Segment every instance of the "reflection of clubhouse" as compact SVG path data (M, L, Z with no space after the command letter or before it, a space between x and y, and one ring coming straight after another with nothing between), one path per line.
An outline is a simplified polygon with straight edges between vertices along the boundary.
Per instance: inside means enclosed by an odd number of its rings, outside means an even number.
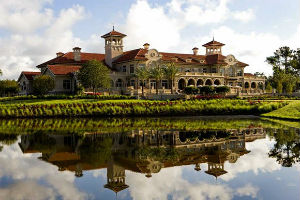
M218 177L228 172L224 169L224 162L235 163L239 157L250 152L245 147L246 142L261 138L265 138L265 131L261 128L249 128L251 129L233 130L205 130L189 132L173 131L133 131L129 133L97 134L93 134L87 133L83 136L73 135L46 135L42 134L26 135L22 136L19 145L23 153L42 153L40 159L58 166L59 171L67 170L74 172L76 177L81 177L84 170L89 170L107 168L107 183L104 187L118 192L128 187L125 183L125 170L128 170L145 174L146 177L151 177L153 173L158 173L163 168L186 165L195 165L195 171L201 171L200 163L208 163L208 170L204 172L217 178Z

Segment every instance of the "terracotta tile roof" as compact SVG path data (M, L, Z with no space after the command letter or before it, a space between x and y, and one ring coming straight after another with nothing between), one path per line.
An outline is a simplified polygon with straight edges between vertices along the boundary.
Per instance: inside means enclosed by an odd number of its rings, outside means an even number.
M256 75L249 73L244 73L244 76L253 77Z
M65 53L63 56L57 57L41 64L37 66L37 68L46 67L47 65L64 64L68 64L81 65L86 62L92 60L97 60L103 62L104 62L105 58L105 54L90 53L86 53L82 52L81 55L81 61L75 61L74 58L73 52L67 52L69 53Z
M106 38L112 36L116 36L125 37L126 35L122 33L118 32L114 30L110 32L101 36L102 38Z
M226 45L217 41L213 40L203 45L201 45L205 47L212 46L222 46Z
M55 75L66 75L70 74L74 72L77 72L81 67L82 66L72 65L49 65L47 66L50 71Z
M148 60L145 57L145 55L148 51L145 49L143 49L139 48L141 49L136 49L124 52L123 55L122 55L112 63L118 63L127 61L136 60Z
M29 80L33 80L34 76L40 75L42 73L40 72L34 72L22 71L20 76L20 78L22 74Z

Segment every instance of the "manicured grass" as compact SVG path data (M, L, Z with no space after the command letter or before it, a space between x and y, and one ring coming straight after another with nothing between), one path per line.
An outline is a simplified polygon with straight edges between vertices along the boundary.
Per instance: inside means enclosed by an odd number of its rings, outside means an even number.
M61 100L25 100L19 101L17 100L6 103L0 104L0 118L24 118L28 117L32 118L37 117L80 117L87 116L91 117L98 116L102 117L113 116L170 116L193 115L257 115L275 110L287 104L286 103L277 101L275 102L246 101L242 100L218 99L214 100L201 100L179 101L158 101L136 100L105 100L83 99L63 99Z
M262 116L267 117L282 119L299 120L300 118L300 101L290 101L289 104L281 108L268 113L262 114Z

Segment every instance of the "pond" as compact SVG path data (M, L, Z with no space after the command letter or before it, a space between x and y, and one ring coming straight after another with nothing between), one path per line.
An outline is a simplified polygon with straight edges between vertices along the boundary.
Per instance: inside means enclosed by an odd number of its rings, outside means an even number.
M126 119L117 118L108 119L36 119L0 120L0 199L79 199L134 199L138 200L157 199L269 199L299 199L300 193L300 156L300 122L288 122L243 116L231 117L213 117L142 118Z

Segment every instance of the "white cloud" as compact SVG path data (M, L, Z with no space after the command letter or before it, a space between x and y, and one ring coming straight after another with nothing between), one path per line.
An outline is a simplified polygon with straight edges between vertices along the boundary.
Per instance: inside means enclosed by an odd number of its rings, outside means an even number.
M251 9L247 9L249 10L242 11L238 12L240 11L237 11L233 13L233 17L238 20L244 22L248 22L254 19L255 17L254 11Z
M23 154L20 149L17 142L13 145L4 147L0 155L0 163L1 167L0 172L0 178L7 177L12 178L12 183L4 188L0 189L0 199L17 199L15 200L24 199L57 199L59 196L66 200L79 200L86 199L87 195L76 188L74 184L75 178L74 173L70 172L58 172L57 167L48 163L39 160L38 157L41 154ZM40 182L47 183L41 186Z
M253 198L256 198L257 196L257 194L259 190L259 188L254 186L250 184L248 184L240 188L236 189L236 194L239 196L249 196Z
M0 38L0 58L1 68L5 78L17 78L21 71L30 70L37 70L35 66L45 61L54 57L56 52L61 51L65 52L70 51L76 44L80 43L80 39L74 37L72 30L74 24L86 17L85 10L82 6L76 5L60 11L58 16L53 16L53 11L48 9L43 9L44 6L51 1L47 0L41 1L33 0L29 0L22 4L15 0L13 1L5 1L9 3L0 4L0 12L6 18L10 18L17 14L21 18L16 18L14 22L6 21L0 21L0 28L6 28L10 34L6 37ZM32 16L27 16L26 14L28 10L33 13ZM14 28L14 24L19 28ZM22 16L24 17L22 21Z

